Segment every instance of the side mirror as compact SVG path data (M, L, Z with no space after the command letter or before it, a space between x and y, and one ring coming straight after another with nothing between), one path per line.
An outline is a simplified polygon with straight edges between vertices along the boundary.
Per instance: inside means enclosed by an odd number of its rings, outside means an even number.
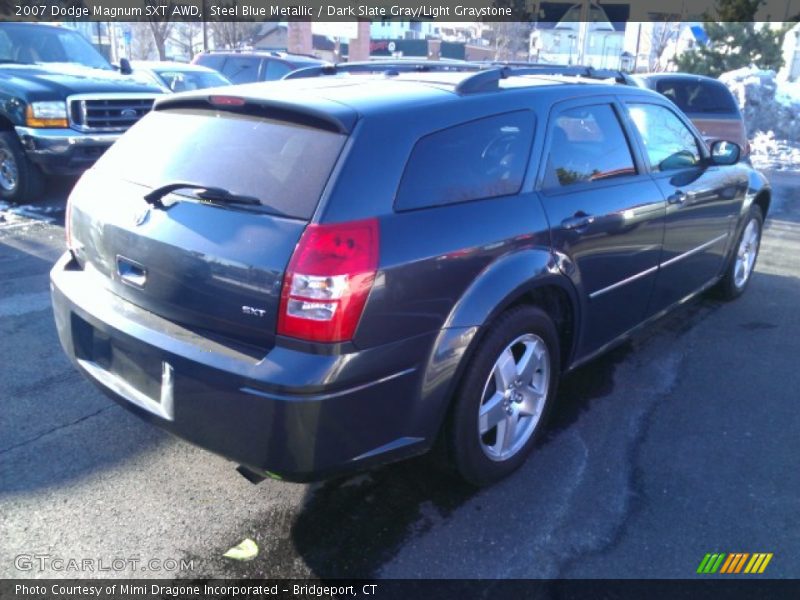
M129 75L133 73L133 70L129 60L126 58L121 58L119 68L121 74L125 75Z
M713 164L723 166L736 164L740 160L741 154L741 149L738 144L729 141L721 140L717 140L711 144L711 160Z

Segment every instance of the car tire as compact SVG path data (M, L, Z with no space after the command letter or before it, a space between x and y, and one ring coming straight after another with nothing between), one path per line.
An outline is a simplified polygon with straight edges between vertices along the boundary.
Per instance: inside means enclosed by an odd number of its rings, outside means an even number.
M27 156L21 144L13 131L1 131L0 136L0 198L6 200L17 203L32 202L40 199L44 188L44 176L42 172Z
M464 480L476 486L488 485L507 476L523 464L542 431L556 392L560 366L560 352L557 331L552 321L546 313L534 306L520 306L503 313L493 324L471 358L458 388L448 425L447 446L451 464Z
M751 279L758 256L763 228L763 214L759 205L752 205L732 252L724 275L718 286L718 290L723 299L730 300L737 298L745 291Z

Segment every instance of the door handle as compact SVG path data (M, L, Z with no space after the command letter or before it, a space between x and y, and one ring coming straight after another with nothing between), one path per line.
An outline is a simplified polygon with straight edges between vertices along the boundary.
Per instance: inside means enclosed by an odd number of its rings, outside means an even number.
M688 197L686 193L681 190L676 190L672 195L668 196L667 200L669 204L677 205L681 205L685 202Z
M565 218L561 223L562 228L569 230L579 230L584 229L593 223L596 217L587 214L582 211L578 211L573 217Z

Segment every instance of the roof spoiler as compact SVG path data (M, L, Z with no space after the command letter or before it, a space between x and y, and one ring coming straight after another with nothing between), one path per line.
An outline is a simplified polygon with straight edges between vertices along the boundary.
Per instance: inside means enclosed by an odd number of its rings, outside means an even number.
M237 95L232 89L229 93L219 92L212 94L205 93L165 95L157 100L153 110L175 109L179 108L221 110L233 113L244 114L282 121L348 135L355 126L358 116L354 111L344 110L324 110L309 103L298 103L269 98L261 98ZM234 103L219 102L219 99L227 97L238 101Z

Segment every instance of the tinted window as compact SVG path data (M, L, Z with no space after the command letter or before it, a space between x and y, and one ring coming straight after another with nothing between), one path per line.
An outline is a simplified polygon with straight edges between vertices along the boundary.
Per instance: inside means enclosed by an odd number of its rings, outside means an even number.
M151 112L134 126L100 158L95 168L111 173L115 177L152 187L178 182L220 187L235 193L259 198L264 206L276 213L305 219L310 218L345 140L343 135L288 123L222 112L193 110L166 110Z
M689 113L706 113L737 114L736 104L730 92L723 84L712 81L698 81L674 79L661 79L656 82L656 90L671 100L683 111Z
M202 54L197 58L196 63L200 65L220 71L222 67L226 57L222 55Z
M628 143L612 105L595 105L564 110L556 119L552 134L544 184L545 188L554 188L579 183L598 181L616 177L635 174L636 170Z
M226 76L232 83L237 84L254 82L258 80L260 60L258 57L246 56L232 56L228 57L222 70L222 74Z
M515 194L520 190L529 156L534 124L532 114L526 110L473 121L428 135L420 139L413 149L400 184L395 205L399 211Z
M643 140L652 169L658 171L666 171L688 167L698 164L701 158L696 139L683 122L670 109L654 104L630 104L629 109L631 117Z
M229 85L228 81L218 73L214 72L190 71L158 71L157 74L163 83L173 92L181 92L207 88L211 87Z
M280 61L272 60L268 60L266 64L266 68L264 76L264 80L275 80L279 79L292 70L294 69L289 65Z

